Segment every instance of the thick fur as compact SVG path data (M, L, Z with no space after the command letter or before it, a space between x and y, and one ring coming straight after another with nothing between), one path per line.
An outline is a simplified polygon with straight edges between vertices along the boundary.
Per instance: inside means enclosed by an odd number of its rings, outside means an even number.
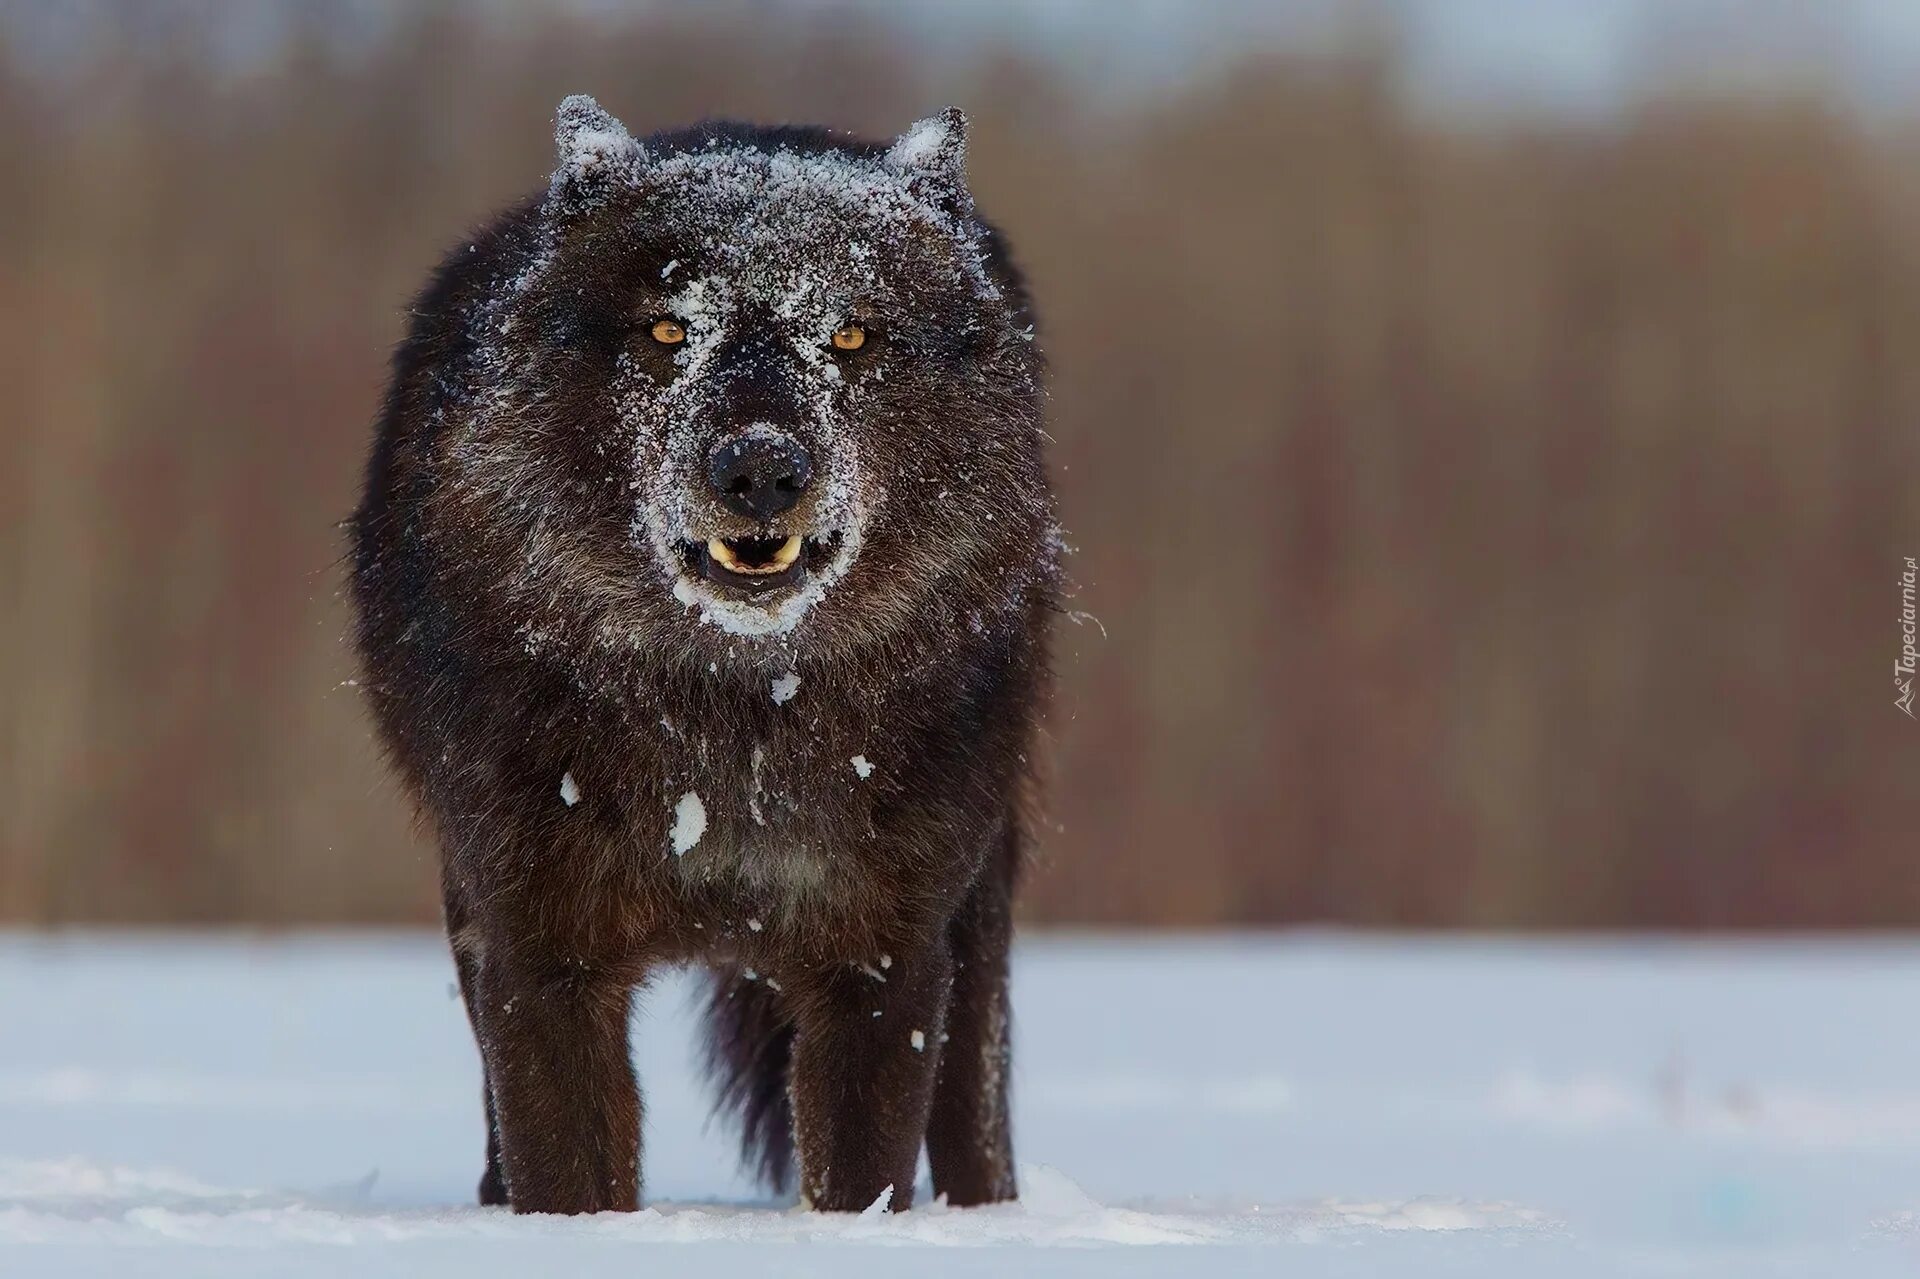
M1045 638L1056 595L1058 537L1042 454L1042 371L1027 294L999 235L976 214L964 181L964 118L948 111L886 145L805 129L715 124L636 140L588 99L569 99L559 112L559 164L548 187L452 251L416 302L381 414L356 519L353 593L369 700L385 743L441 846L446 922L487 1077L488 1163L480 1198L529 1212L633 1209L640 1200L640 1097L626 1048L631 992L663 965L702 964L712 973L710 1065L752 1163L779 1189L797 1160L802 1196L820 1209L862 1210L887 1190L905 1208L924 1141L938 1191L958 1205L1014 1196L1007 1114L1007 947L1035 735L1048 687ZM805 445L816 476L795 508L759 524L730 510L706 481L706 458L729 441L774 433ZM697 565L706 538L783 537L806 536L805 581L762 597L715 584ZM866 346L847 353L827 341L846 322L864 325ZM662 316L684 323L686 341L668 346L651 335Z

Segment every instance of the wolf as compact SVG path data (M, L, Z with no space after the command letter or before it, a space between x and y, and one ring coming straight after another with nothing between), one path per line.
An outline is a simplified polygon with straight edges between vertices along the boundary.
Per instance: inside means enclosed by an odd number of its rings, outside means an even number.
M1044 366L1027 289L1001 234L977 212L965 177L966 117L951 108L881 142L817 128L712 122L637 139L589 97L561 103L548 185L452 250L415 301L379 417L351 537L355 633L372 719L441 854L444 918L483 1067L488 1143L479 1199L524 1213L634 1210L641 1199L641 1104L628 1046L630 1004L653 974L691 964L710 974L708 1059L722 1109L738 1119L744 1158L774 1188L822 1211L910 1207L923 1143L935 1192L957 1206L1013 1199L1008 968L1012 897L1030 837L1036 743L1048 698L1047 624L1058 608L1061 544L1044 456Z

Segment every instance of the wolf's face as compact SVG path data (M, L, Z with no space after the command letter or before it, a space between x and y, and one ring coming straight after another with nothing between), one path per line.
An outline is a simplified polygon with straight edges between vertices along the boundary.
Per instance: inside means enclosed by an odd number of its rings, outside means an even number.
M842 644L883 635L941 593L1005 589L1008 560L1051 561L1050 519L1040 458L1039 361L1023 294L990 229L975 217L963 179L964 121L956 110L917 125L889 147L835 140L818 131L706 126L638 142L588 99L563 103L558 132L561 162L538 213L537 240L524 272L501 285L494 305L496 410L466 453L478 488L539 493L540 513L494 501L491 516L520 529L523 597L538 611L590 609L603 642L643 644L667 631L718 630L725 639L798 636Z

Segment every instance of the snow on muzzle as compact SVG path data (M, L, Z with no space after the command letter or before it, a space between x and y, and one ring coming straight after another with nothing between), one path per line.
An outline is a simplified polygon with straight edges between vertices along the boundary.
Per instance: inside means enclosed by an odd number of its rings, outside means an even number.
M756 594L796 585L805 577L809 562L835 534L809 535L775 529L775 522L800 504L812 482L815 467L809 451L791 434L763 427L718 444L708 456L707 477L712 495L731 514L753 522L758 528L755 534L731 537L713 536L693 542L692 566L709 582Z

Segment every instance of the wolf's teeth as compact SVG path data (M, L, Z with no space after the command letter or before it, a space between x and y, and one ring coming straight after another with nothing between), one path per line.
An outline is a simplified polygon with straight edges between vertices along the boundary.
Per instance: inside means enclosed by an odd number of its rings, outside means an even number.
M783 571L798 561L804 546L804 538L798 534L785 539L766 562L755 564L744 563L736 551L720 538L709 539L706 544L707 552L714 562L731 572L746 575L772 575Z

